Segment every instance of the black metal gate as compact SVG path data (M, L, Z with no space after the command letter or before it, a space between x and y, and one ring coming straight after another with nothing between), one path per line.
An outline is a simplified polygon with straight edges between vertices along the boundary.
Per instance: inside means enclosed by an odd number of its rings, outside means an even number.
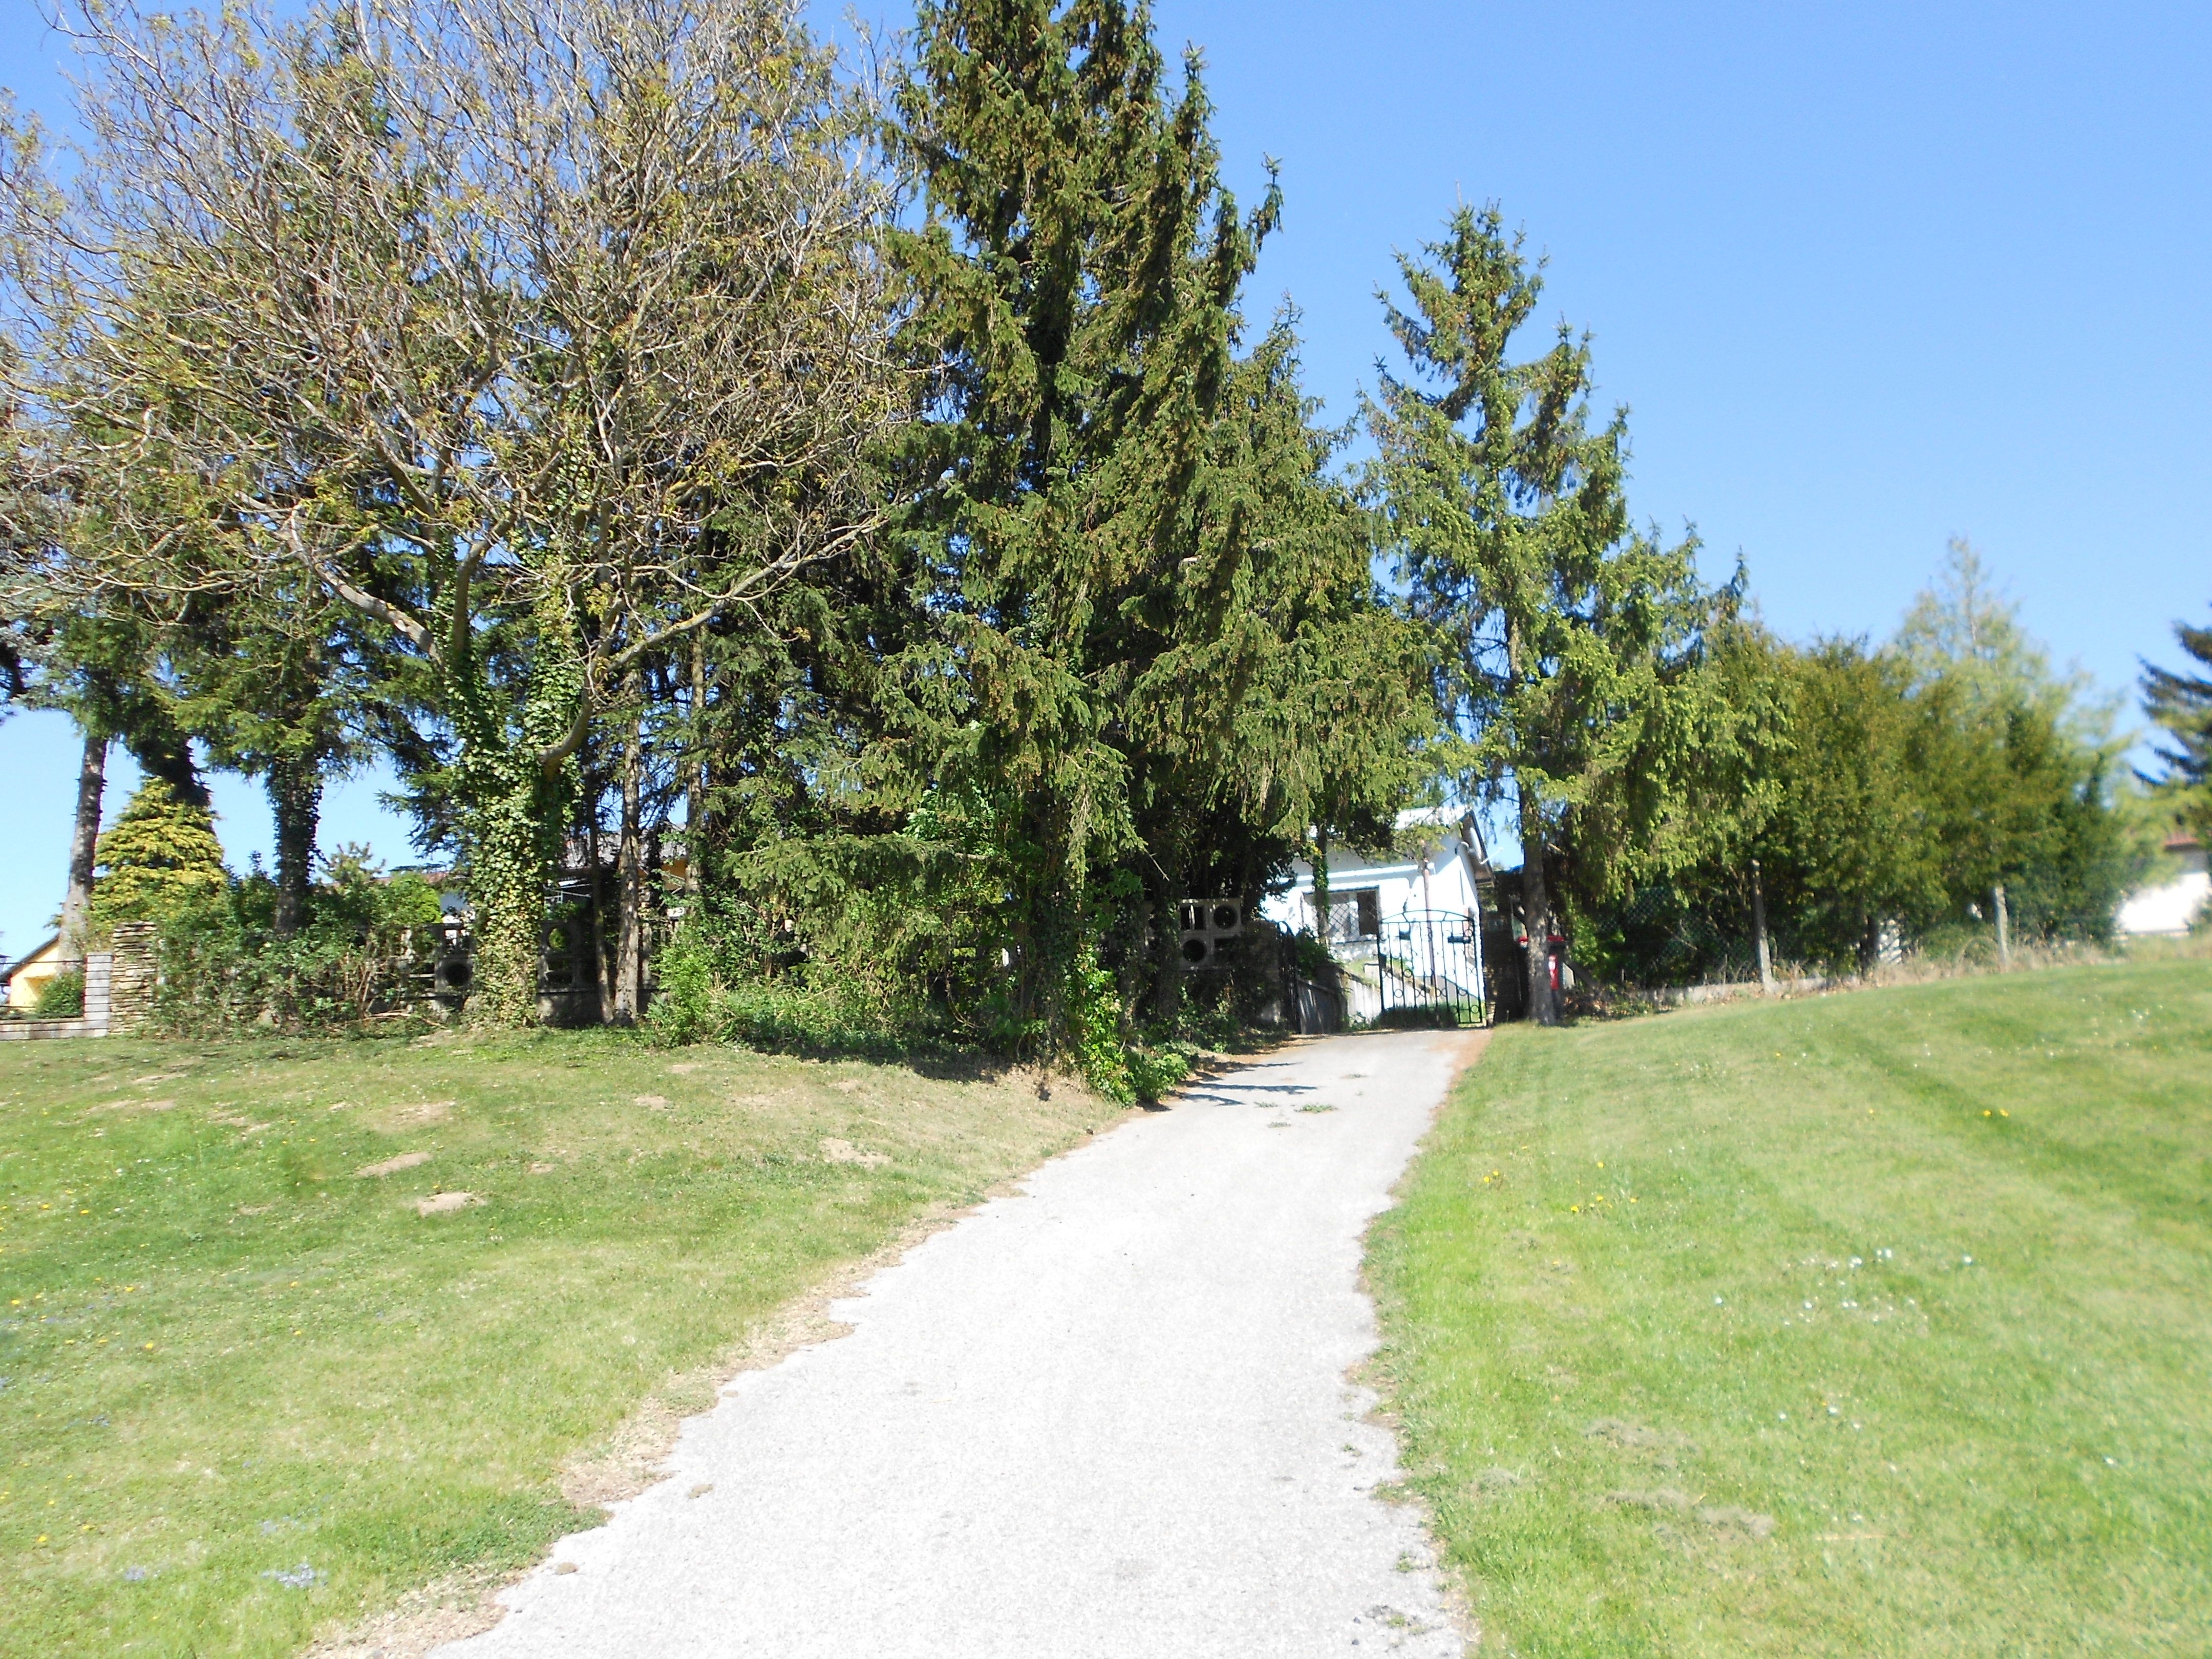
M1404 912L1382 918L1370 969L1358 977L1368 980L1378 1006L1376 1024L1480 1024L1486 1018L1481 944L1474 917L1462 914L1432 910Z

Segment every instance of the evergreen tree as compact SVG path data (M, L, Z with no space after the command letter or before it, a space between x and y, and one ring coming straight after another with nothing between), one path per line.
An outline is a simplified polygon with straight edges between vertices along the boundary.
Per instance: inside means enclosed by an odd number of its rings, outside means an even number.
M2166 782L2185 799L2185 808L2200 839L2212 844L2212 629L2177 623L2174 632L2182 650L2201 672L2174 671L2145 662L2142 684L2145 710L2166 734L2167 742L2155 751L2168 769Z
M1152 37L1149 9L1110 0L938 0L919 7L915 64L896 93L896 150L919 177L926 222L893 234L890 248L913 299L902 340L929 379L927 418L915 425L899 463L910 504L901 525L938 625L937 667L916 661L910 677L926 689L935 672L956 677L961 696L933 723L943 795L969 802L1005 860L1005 950L1013 963L1006 1028L1033 1036L1066 1027L1088 939L1100 928L1101 869L1136 844L1129 690L1161 652L1195 556L1189 499L1231 374L1238 290L1277 212L1274 193L1248 219L1223 187L1195 57L1176 90ZM1188 874L1181 862L1153 873L1154 909ZM1173 920L1154 915L1151 932L1166 939Z
M99 838L97 858L100 873L91 900L93 925L102 929L126 921L164 921L204 912L222 900L228 881L211 814L205 806L183 799L166 781L155 777L143 785L114 824Z
M1542 283L1493 209L1461 208L1449 220L1446 238L1399 262L1412 311L1384 302L1390 325L1413 369L1410 380L1385 374L1366 419L1377 448L1366 483L1405 588L1407 605L1438 640L1437 705L1462 739L1457 771L1463 798L1510 799L1518 817L1531 1016L1547 1024L1558 1017L1546 945L1554 929L1554 870L1570 858L1590 890L1615 890L1655 853L1666 826L1684 827L1675 797L1696 759L1685 740L1728 722L1693 719L1699 632L1711 609L1695 578L1692 543L1669 549L1631 531L1622 489L1626 448L1625 411L1595 430L1589 423L1589 349L1561 325L1549 351L1516 363L1511 343L1535 313Z

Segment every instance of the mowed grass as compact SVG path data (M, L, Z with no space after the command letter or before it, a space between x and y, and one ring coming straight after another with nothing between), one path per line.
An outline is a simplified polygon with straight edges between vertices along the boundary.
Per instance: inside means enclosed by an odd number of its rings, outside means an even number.
M1507 1029L1460 1085L1371 1249L1386 1335L1380 1368L1405 1434L1407 1465L1492 1651L1549 1656L2203 1654L2212 1644L2212 964L2201 960L2028 973L1773 1005L1736 1006L1554 1032Z
M962 1206L1114 1117L1115 1109L1064 1087L1042 1100L1033 1081L933 1079L910 1069L700 1049L667 1053L606 1033L507 1039L198 1044L86 1042L0 1044L0 1653L284 1655L458 1568L518 1566L592 1516L561 1496L562 1464L600 1443L647 1395L708 1369L774 1310L929 1213ZM448 1213L418 1214L422 1199L465 1190L472 1199ZM413 1154L428 1157L386 1175L356 1173Z

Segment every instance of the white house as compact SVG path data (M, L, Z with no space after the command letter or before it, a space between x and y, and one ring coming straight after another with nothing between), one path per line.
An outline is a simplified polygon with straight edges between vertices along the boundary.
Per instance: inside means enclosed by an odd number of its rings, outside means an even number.
M1425 808L1399 814L1395 850L1373 860L1351 848L1331 849L1328 863L1328 915L1325 927L1319 915L1310 864L1297 862L1291 888L1263 902L1261 913L1293 934L1304 931L1324 940L1346 975L1350 1015L1370 1022L1393 1006L1477 1004L1483 997L1481 915L1496 906L1486 895L1492 876L1472 812L1462 808Z
M2179 868L2168 879L2158 884L2143 887L2129 895L2118 913L2117 928L2128 936L2186 933L2194 921L2203 914L2209 898L2212 898L2212 873L2208 873L2206 848L2193 837L2179 833L2165 842L2164 851Z

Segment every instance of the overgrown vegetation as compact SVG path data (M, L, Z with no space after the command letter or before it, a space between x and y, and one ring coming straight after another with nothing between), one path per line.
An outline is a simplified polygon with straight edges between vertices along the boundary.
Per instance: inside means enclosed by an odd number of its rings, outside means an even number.
M1564 862L1577 916L1577 959L1601 978L1655 984L1753 975L1753 882L1759 884L1774 959L1818 972L1858 972L1913 951L1946 956L1970 947L1992 952L1997 890L2003 890L2010 939L2031 945L2109 942L2118 900L2148 866L2147 823L2122 766L2112 710L2077 678L2057 673L1972 548L1955 543L1939 583L1920 595L1893 641L1829 640L1799 647L1741 620L1721 634L1713 669L1723 697L1761 700L1772 712L1771 736L1744 768L1740 792L1710 805L1718 827L1688 859L1628 884L1590 880L1569 843Z
M2196 955L1589 1024L1566 1035L1506 1030L1460 1086L1371 1249L1385 1335L1380 1366L1413 1473L1492 1650L1540 1655L2193 1652L2212 1613L2201 1540L2212 1508L2212 1405L2197 1381L2212 1328L2212 1226L2203 1186L2212 1146L2212 981Z
M864 88L786 0L376 0L288 15L76 7L83 154L64 161L32 120L0 130L0 682L8 698L67 711L86 738L63 930L70 951L123 914L183 915L169 948L210 1026L345 1019L384 999L315 921L319 808L327 781L373 755L399 773L422 852L455 867L471 905L478 1023L531 1023L548 891L560 874L589 889L577 930L603 1018L635 1024L659 985L665 1035L887 1046L947 1042L1076 1062L1107 1087L1254 996L1187 973L1176 918L1184 900L1256 899L1335 844L1382 848L1402 808L1431 796L1508 812L1522 860L1520 921L1605 979L1651 981L1717 972L1716 939L1765 896L1781 955L1837 966L1984 924L2002 886L2024 939L2099 936L2124 874L2111 731L2020 632L1969 558L1893 643L1778 641L1755 623L1744 574L1716 589L1698 574L1695 543L1633 528L1626 416L1593 414L1589 343L1564 330L1532 349L1542 276L1497 207L1454 212L1384 313L1406 358L1364 412L1374 459L1355 470L1303 384L1294 311L1253 318L1245 288L1286 204L1227 191L1200 59L1170 63L1141 3L933 4ZM260 779L277 828L267 924L205 926L217 888L203 764ZM106 755L118 743L158 784L118 823L94 896ZM2202 770L2200 683L2153 675L2182 782ZM1541 949L1531 954L1532 1010L1553 1013Z
M926 1070L699 1050L684 1059L611 1032L416 1042L8 1043L0 1054L0 1650L99 1656L123 1650L283 1656L455 1569L519 1567L589 1516L592 1492L563 1478L649 1395L688 1412L775 1310L927 1217L956 1209L1115 1117L1115 1108L1079 1089L942 1066Z

